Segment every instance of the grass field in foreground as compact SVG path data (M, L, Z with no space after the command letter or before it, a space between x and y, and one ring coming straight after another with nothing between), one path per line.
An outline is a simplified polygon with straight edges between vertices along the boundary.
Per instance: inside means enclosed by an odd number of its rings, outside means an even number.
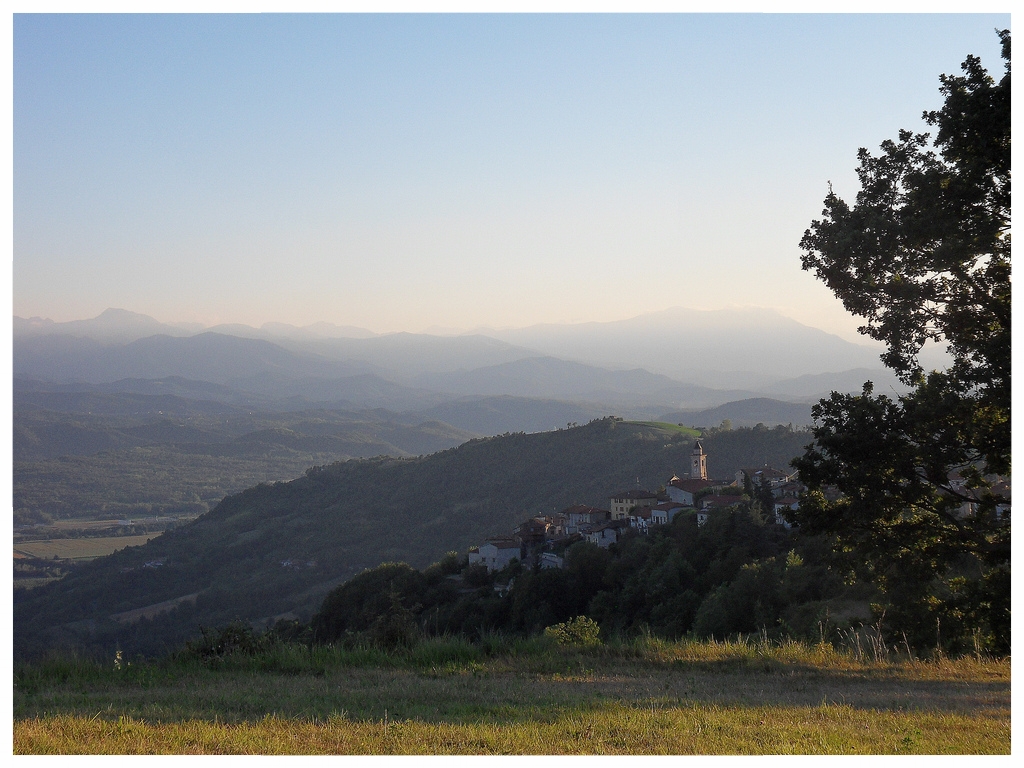
M647 642L618 648L558 649L486 656L450 641L398 654L363 651L289 649L273 659L230 660L216 668L190 664L64 669L15 670L14 753L455 754L1010 754L1010 662L967 659L930 662L856 660L829 650L787 646Z

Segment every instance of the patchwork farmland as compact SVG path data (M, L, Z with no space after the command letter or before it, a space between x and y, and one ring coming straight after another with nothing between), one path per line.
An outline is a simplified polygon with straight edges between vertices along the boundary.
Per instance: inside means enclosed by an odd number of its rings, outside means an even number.
M143 535L114 537L93 537L69 539L55 539L20 542L14 546L14 554L16 558L20 555L26 557L49 560L56 558L63 560L86 560L104 556L129 546L139 546L156 537L157 533Z

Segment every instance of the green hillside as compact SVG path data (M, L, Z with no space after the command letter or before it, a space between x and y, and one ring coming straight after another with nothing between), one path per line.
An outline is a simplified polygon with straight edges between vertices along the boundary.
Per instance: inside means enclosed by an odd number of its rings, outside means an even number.
M403 561L422 568L452 550L462 552L492 535L507 532L524 519L579 503L605 506L610 493L639 484L656 489L675 473L687 470L694 438L683 431L608 419L571 429L529 435L515 434L474 440L452 449L419 458L354 460L312 469L296 481L257 486L225 499L211 512L142 546L124 550L85 566L61 581L15 596L15 654L30 655L58 643L102 651L118 646L127 651L155 653L196 634L199 626L213 626L239 618L252 620L292 613L305 619L317 609L326 591L364 569L388 561ZM704 441L712 477L729 477L740 466L769 462L782 467L810 440L806 433L763 429L710 433ZM157 616L119 623L110 616L173 600L172 609Z
M27 408L14 414L13 506L16 526L60 519L92 519L96 517L197 514L209 511L220 499L261 482L294 479L309 467L345 459L383 455L404 456L427 454L457 445L476 435L436 421L405 418L387 411L351 412L325 409L288 412L235 412L225 405L225 412L213 415L189 411L169 419L155 410L165 399L151 397L140 404L149 408L137 415L76 413ZM130 407L139 397L107 395L106 404ZM188 409L188 400L177 405Z

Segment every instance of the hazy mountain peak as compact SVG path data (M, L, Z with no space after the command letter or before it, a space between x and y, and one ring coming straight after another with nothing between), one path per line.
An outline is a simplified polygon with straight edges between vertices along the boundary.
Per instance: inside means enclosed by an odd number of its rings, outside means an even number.
M52 319L35 316L28 318L23 318L16 315L13 317L15 333L20 327L29 328L48 328L53 326L54 322Z
M549 355L601 366L638 367L683 381L715 386L755 388L773 381L841 369L879 366L877 348L851 343L835 335L793 320L773 309L753 306L706 310L677 306L623 320L572 324L540 324L518 329L491 332L492 337Z
M300 330L319 336L334 338L368 338L375 337L379 334L362 327L347 325L340 325L324 321L320 321L304 326Z
M110 322L145 322L155 324L161 324L150 316L121 308L107 308L92 320L102 320Z
M15 317L13 326L15 335L38 335L61 334L89 338L97 341L125 343L156 334L161 333L178 336L185 335L186 331L162 323L147 315L119 308L108 308L95 317L89 319L60 322L39 318L27 320Z

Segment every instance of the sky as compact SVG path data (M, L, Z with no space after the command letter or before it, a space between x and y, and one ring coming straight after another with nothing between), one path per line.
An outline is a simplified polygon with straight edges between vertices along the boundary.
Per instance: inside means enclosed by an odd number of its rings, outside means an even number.
M676 306L709 309L759 305L855 341L858 322L800 263L799 237L820 213L829 182L848 201L856 195L856 153L906 129L927 130L920 113L940 107L939 74L957 74L966 55L976 54L993 75L1003 71L995 29L1009 27L1009 15L660 14L656 15L16 15L13 24L13 314L64 321L92 317L111 306L142 312L165 322L334 323L384 332L519 327L533 324L617 320Z

